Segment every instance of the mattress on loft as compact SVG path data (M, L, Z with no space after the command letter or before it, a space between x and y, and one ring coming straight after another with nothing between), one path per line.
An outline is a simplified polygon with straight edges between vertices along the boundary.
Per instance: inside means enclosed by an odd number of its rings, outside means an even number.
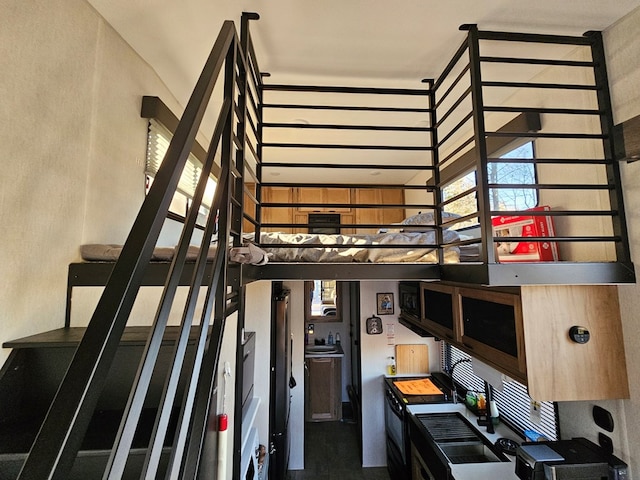
M250 242L254 239L254 234L246 234L245 239L252 250L252 256L234 255L237 251L231 250L232 260L244 263L263 264L267 261L276 262L345 263L351 262L366 263L438 263L437 249L432 246L435 242L435 235L433 231L427 232L400 232L346 235L342 234L289 234L278 232L263 232L260 237L259 251ZM89 262L116 262L122 250L122 245L104 244L89 244L81 246L80 251L83 260ZM151 260L157 262L170 262L175 252L175 247L157 247L153 252ZM455 247L445 247L445 263L454 263L459 261L459 249ZM187 261L195 261L199 250L198 246L189 246ZM456 241L459 236L453 231L445 230L444 243ZM214 243L209 250L207 257L210 261L214 257L216 248ZM386 245L386 248L376 248L376 245ZM264 252L264 257L258 252ZM322 245L321 247L309 245Z
M260 247L268 253L270 262L344 263L348 262L369 263L438 263L438 250L432 247L435 243L435 232L393 232L373 234L304 234L300 233L290 234L279 232L263 232L260 237ZM445 263L458 263L459 253L458 247L445 247ZM445 230L444 235L444 243L457 241L458 235L453 231ZM376 248L376 245L387 246L384 248ZM323 247L310 246L317 244Z

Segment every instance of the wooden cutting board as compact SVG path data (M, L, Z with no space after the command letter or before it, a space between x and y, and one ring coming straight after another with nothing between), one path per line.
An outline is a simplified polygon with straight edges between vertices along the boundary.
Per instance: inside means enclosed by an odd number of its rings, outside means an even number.
M424 344L403 344L401 345L396 345L396 368L397 374L412 374L429 373L429 366L428 347Z

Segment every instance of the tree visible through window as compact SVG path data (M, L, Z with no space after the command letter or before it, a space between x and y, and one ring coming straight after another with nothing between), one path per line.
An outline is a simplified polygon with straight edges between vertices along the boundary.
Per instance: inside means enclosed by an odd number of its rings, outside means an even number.
M537 191L532 188L523 187L520 185L534 185L536 181L535 163L520 162L488 162L487 177L489 184L514 185L514 188L491 188L489 194L490 206L491 210L525 210L536 206L538 202ZM446 201L460 195L460 198L446 205L445 210L462 216L470 215L478 212L477 195L474 189L476 185L476 174L474 170L446 185L442 190L442 200ZM504 159L534 159L534 153L533 142L530 141L507 152L498 158ZM456 224L454 228L461 228L478 224L478 217Z

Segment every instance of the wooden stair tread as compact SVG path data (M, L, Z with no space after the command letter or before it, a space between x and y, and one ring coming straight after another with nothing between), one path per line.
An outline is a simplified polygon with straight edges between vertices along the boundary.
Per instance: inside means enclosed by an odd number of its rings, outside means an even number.
M53 330L2 343L4 348L31 348L54 347L73 347L79 344L87 327L67 327ZM145 345L151 328L150 326L131 326L125 328L120 344L134 346L141 346ZM169 345L174 343L178 336L179 330L179 326L168 326L165 332L163 340L163 344ZM198 331L198 327L196 326L191 328L190 337L190 343L195 341Z

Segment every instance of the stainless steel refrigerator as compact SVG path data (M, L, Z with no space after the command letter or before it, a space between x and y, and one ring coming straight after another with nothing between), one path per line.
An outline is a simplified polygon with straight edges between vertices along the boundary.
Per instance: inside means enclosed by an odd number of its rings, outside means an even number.
M271 327L271 367L270 418L271 452L269 463L269 480L280 480L286 478L288 468L290 447L289 426L289 418L291 398L290 389L295 387L296 382L292 375L292 354L293 340L291 336L289 312L289 291L284 289L281 282L273 282L272 298Z

